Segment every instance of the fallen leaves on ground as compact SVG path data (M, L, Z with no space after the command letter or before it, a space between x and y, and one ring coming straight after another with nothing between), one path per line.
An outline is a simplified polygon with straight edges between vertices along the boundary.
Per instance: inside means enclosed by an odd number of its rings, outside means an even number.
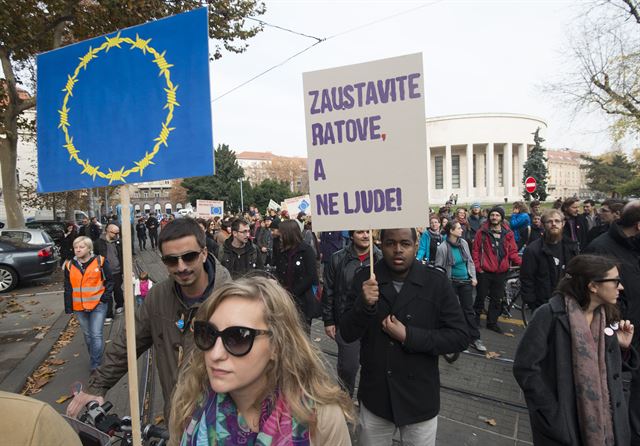
M37 305L41 302L35 300L31 300L24 303L27 303L25 304L33 305Z
M18 303L16 299L12 299L7 302L5 309L0 313L5 314L12 313L16 313L24 311L24 307L19 303Z
M73 395L63 395L57 399L55 403L62 404L73 397Z
M507 333L505 332L504 334L505 336L514 338L516 336L512 333Z
M496 426L497 425L497 421L493 418L489 418L482 416L478 416L479 419L492 426Z
M47 333L51 326L47 325L42 325L44 326L37 326L33 327L33 330L39 332L35 335L35 339L43 339Z
M68 345L72 340L79 327L77 320L73 317L62 332L49 353L49 358L42 363L31 376L28 377L26 383L21 392L23 394L28 396L40 392L44 386L48 384L55 375L58 369L52 367L66 364L65 360L54 358L64 346ZM36 337L41 333L45 333L51 326L38 326L33 328L40 332Z
M497 358L501 356L500 353L491 351L489 351L485 353L485 357L488 359L492 359Z

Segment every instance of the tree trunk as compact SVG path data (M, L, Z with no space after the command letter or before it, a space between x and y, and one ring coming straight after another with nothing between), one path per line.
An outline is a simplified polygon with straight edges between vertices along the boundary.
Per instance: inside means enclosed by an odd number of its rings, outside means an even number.
M17 127L16 122L14 119L11 126L7 131L6 138L0 138L0 165L2 181L2 190L4 201L7 220L6 224L8 228L15 228L24 227L24 218L20 201L17 178Z

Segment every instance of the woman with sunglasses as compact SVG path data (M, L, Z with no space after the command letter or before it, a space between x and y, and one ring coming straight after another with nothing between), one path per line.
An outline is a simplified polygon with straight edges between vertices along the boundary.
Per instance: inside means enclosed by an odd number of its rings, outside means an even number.
M171 444L180 446L283 445L325 445L338 446L351 444L346 420L353 421L353 407L350 399L325 370L318 349L311 344L304 332L298 312L286 291L272 279L254 277L240 279L222 286L200 308L193 322L194 341L199 350L194 350L180 376L173 395L170 428Z
M610 258L591 255L578 255L567 264L566 273L549 302L539 307L524 333L517 350L513 369L514 375L524 393L530 416L534 445L575 445L594 446L630 444L630 431L626 399L623 393L621 374L623 369L637 369L638 356L631 343L635 327L627 320L620 320L616 302L622 288L616 262Z
M311 246L304 242L300 228L296 220L285 220L279 224L280 243L281 247L276 256L275 261L276 276L283 287L291 293L298 308L308 325L306 332L310 333L312 318L320 316L321 306L313 291L313 286L318 284L318 279L315 254Z

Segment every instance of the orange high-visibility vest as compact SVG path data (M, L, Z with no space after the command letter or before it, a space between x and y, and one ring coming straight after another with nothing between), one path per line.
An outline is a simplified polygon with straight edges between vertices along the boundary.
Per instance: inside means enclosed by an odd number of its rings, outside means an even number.
M101 256L96 256L90 264L86 268L84 273L70 260L66 262L66 267L69 272L69 277L72 288L72 307L74 311L92 311L100 302L100 297L105 293L104 277L102 269L105 259Z

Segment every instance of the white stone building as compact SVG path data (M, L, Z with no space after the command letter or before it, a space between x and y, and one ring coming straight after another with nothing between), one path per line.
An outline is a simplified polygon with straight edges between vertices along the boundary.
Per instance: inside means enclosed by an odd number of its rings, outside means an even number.
M526 115L503 113L478 113L427 118L426 123L427 147L427 170L429 174L429 202L434 205L443 203L453 194L458 194L458 203L484 202L502 202L506 196L509 202L521 199L523 188L523 166L529 151L533 146L533 134L539 127L541 137L545 132L548 124L542 119Z

